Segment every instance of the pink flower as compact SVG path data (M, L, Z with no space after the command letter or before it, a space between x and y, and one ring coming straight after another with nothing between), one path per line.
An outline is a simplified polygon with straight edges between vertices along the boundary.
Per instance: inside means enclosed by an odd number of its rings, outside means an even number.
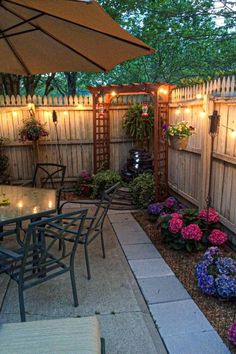
M168 224L168 228L170 232L175 234L179 232L183 226L183 221L179 218L174 218L170 219Z
M236 322L234 322L230 327L228 330L228 337L229 341L231 341L235 346L236 344Z
M202 210L199 212L198 217L202 220L206 222L215 223L217 223L219 220L219 215L214 208L209 208L209 210Z
M183 216L181 214L177 213L173 213L171 214L172 218L181 218L181 220Z
M202 239L203 235L203 234L199 226L195 224L190 224L182 229L181 234L183 238L187 240L191 240L192 239L196 241L200 241Z
M226 234L226 233L223 232L219 230L215 229L214 229L209 236L208 239L213 245L221 245L225 243L226 242L228 238Z

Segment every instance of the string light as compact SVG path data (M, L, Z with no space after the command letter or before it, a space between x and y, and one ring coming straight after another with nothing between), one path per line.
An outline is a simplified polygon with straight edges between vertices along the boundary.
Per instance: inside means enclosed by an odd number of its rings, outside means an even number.
M114 91L112 91L111 94L112 97L114 97L118 94Z
M232 130L230 134L232 138L236 138L236 131L234 130Z
M175 115L180 115L181 113L181 109L179 108L177 108L175 112L177 114Z
M186 107L188 108L185 108L184 112L187 114L191 113L190 112L190 108Z
M67 116L68 115L68 111L64 111L64 116Z
M199 114L200 118L205 118L206 116L206 112L205 111L201 111Z
M168 94L168 90L163 88L160 88L158 92L161 94L161 93L164 94Z
M84 107L82 103L79 103L77 107L78 107L79 110L83 109L83 107Z
M18 112L14 111L12 113L13 118L16 118L17 117L17 113Z
M201 99L202 98L202 94L200 93L196 95L196 99Z

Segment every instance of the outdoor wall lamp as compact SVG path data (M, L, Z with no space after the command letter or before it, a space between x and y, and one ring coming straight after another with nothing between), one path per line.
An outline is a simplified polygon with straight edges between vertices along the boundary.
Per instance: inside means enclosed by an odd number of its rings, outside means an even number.
M213 137L214 137L218 134L219 130L220 116L218 113L219 112L215 110L214 112L213 110L213 114L209 116L210 121L209 134Z

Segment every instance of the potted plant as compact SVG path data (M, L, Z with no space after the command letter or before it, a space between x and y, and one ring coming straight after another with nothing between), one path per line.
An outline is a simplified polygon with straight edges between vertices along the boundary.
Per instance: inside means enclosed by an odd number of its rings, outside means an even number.
M175 124L169 124L171 125L164 124L162 128L163 130L163 134L168 140L169 144L173 149L178 150L182 150L187 148L188 142L188 137L195 133L195 128L190 125L186 121L182 121Z
M126 135L132 138L136 141L138 146L141 144L143 148L143 142L149 142L152 136L153 131L154 119L154 113L153 106L151 105L145 107L145 114L143 111L143 107L141 103L137 103L130 106L123 118L123 128L125 131Z
M49 135L48 131L45 128L45 124L43 124L36 119L34 114L31 114L30 117L25 120L22 127L21 127L19 131L19 135L20 141L25 142L30 141L28 142L32 142L33 149L34 153L35 163L37 163L38 159L39 152L38 147L38 142L40 139L45 137Z

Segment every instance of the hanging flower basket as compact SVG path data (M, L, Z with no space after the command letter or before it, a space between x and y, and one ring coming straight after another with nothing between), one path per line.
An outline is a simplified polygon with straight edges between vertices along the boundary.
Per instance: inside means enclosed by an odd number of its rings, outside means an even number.
M180 137L174 136L173 137L169 137L169 146L176 150L183 150L187 148L189 138L188 136L184 137Z

